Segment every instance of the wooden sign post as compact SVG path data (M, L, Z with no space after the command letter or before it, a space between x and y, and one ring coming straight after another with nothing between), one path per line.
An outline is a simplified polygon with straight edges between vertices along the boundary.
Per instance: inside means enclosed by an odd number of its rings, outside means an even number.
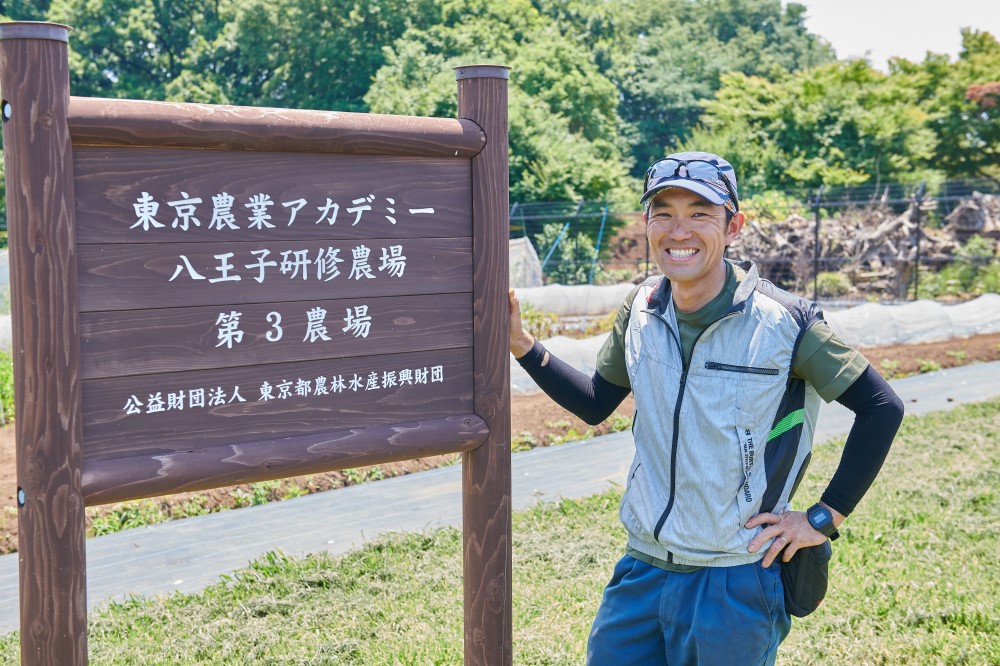
M0 23L0 87L6 167L15 364L22 664L84 665L87 659L84 506L454 452L463 453L465 663L511 664L511 532L507 302L507 67L477 66L457 68L459 120L69 97L68 27L42 23Z

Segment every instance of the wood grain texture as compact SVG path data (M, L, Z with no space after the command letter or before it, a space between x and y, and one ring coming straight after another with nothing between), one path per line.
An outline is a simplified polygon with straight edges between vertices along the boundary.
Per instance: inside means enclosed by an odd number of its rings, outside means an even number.
M303 241L228 243L79 246L79 306L82 312L198 306L238 306L243 304L309 301L326 299L395 296L469 291L472 280L471 238L442 239L367 239L363 241ZM340 254L339 275L328 281L317 277L315 265L309 264L304 280L301 272L281 274L282 253L306 250L310 259L316 258L318 252L331 248ZM399 244L407 261L403 275L397 277L379 269L381 252ZM351 278L353 248L363 245L371 251L369 262L374 278ZM241 277L239 281L210 282L223 276L217 256L232 253L228 275ZM275 265L266 267L263 282L257 282L261 269L255 266L262 259ZM186 258L203 280L191 278L181 256ZM170 282L179 265L183 271ZM266 250L268 254L253 254Z
M470 157L482 150L486 139L476 124L461 120L323 111L238 107L234 106L72 97L69 109L69 125L75 145L153 146L237 150L313 152L356 154L384 154L417 156Z
M418 296L249 304L237 308L201 307L83 313L80 318L83 379L119 377L194 370L215 369L220 382L226 375L226 368L315 359L379 355L472 346L472 293ZM372 326L365 338L344 330L348 311L353 314L360 303L364 303ZM220 339L218 320L236 311L239 316L239 340ZM318 308L325 312L323 337L309 331L308 313ZM276 335L273 312L280 314L281 339L271 341Z
M83 474L83 493L88 506L173 493L198 491L216 487L261 481L465 451L480 446L489 434L485 424L477 415L466 415L298 436L283 439L225 445L190 451L85 462Z
M83 450L86 461L193 450L236 443L285 438L294 435L383 425L472 413L472 366L471 349L459 349L337 359L314 359L309 361L234 368L224 371L210 370L121 378L83 381ZM324 377L327 389L332 389L334 377L343 377L345 388L338 392L314 393L317 377ZM442 381L436 382L429 375L425 383L417 383L415 370L431 369L442 365ZM168 409L170 393L184 394L183 409ZM159 393L165 409L150 411L150 396ZM204 388L204 406L191 406L192 390L196 395ZM413 382L401 384L398 372L407 369L413 371ZM396 372L397 385L386 387L383 378L385 372ZM133 395L140 402L139 413L129 413L126 406ZM261 388L265 381L271 386L273 399L263 400ZM295 394L299 379L310 382L310 390ZM211 405L210 394L221 387L220 404ZM356 374L364 384L352 391L349 382ZM378 388L369 389L367 379L376 372ZM281 386L287 382L288 396L281 398ZM245 402L233 399L237 390Z
M3 122L15 364L15 388L18 485L26 494L26 502L18 511L19 536L21 657L23 664L75 666L87 663L85 527L81 480L82 465L80 404L79 345L76 305L77 278L73 213L72 151L66 119L69 98L68 45L47 38L32 38L33 28L27 24L16 39L0 38L0 89L12 109L11 119ZM42 35L53 28L43 25L36 26Z
M471 237L469 159L237 151L134 148L75 147L77 243L83 244L132 243L187 243L321 239ZM262 193L273 203L264 207L273 229L261 224L251 229L252 209L246 204ZM214 196L231 195L232 224L213 224ZM157 209L153 219L164 227L149 224L132 227L140 221L135 207L145 192ZM202 200L191 205L196 222L179 219L172 203L190 198Z
M463 455L463 501L465 617L465 664L507 666L512 663L511 515L509 355L507 290L508 286L508 145L506 68L495 67L474 72L481 78L463 78L459 68L458 95L458 116L476 121L487 136L487 147L472 160L474 300L474 371L475 413L485 420L491 434L482 446Z

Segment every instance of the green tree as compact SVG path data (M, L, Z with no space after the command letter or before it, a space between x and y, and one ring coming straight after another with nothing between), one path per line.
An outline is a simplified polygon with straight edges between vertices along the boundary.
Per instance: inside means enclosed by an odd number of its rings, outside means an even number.
M1000 104L993 86L1000 86L1000 45L990 33L965 30L959 59L930 54L920 63L894 59L886 76L861 61L834 62L830 46L804 28L805 7L774 0L665 0L661 2L566 0L216 0L16 0L0 3L0 13L19 19L46 19L71 25L71 61L73 94L269 106L445 116L455 115L453 66L486 61L510 65L511 190L514 201L604 199L634 205L638 177L650 161L686 145L732 156L746 193L776 188L978 176L1000 179Z
M87 96L126 97L356 111L368 110L362 99L384 58L381 46L390 44L409 27L436 20L435 0L278 0L274 2L251 0L53 0L49 18L74 26L71 36L71 62L74 93Z
M595 3L582 0L538 0L542 11L557 20L566 34L587 44L595 53L595 61L618 88L621 100L620 110L634 163L633 175L639 176L648 164L678 147L698 122L703 112L702 104L713 97L726 72L738 72L770 80L789 71L797 71L832 61L835 55L829 45L806 30L804 23L805 6L792 2L785 6L778 0L665 0L654 3L630 0L614 3Z
M0 16L3 20L24 21L45 21L51 0L5 0L0 3Z
M375 74L385 61L384 47L393 44L407 29L430 26L440 18L436 0L280 0L266 4L258 0L239 11L225 41L214 55L213 60L227 63L222 70L225 93L234 103L346 111L368 111L364 99Z
M501 3L480 0L470 3L444 2L440 22L426 29L411 28L394 45L385 49L386 64L379 70L365 99L373 112L450 116L456 114L453 66L485 62L511 65L510 97L511 197L518 202L631 197L634 188L628 178L628 158L617 111L619 95L612 81L602 75L585 45L564 35L553 22L526 0Z
M72 94L101 97L122 97L158 100L167 98L191 101L222 101L216 88L205 83L207 79L204 74L197 77L202 85L180 88L174 84L174 80L187 78L194 82L191 72L198 72L198 56L207 43L213 42L232 16L233 3L225 0L54 0L49 11L49 19L74 27L70 37L70 61Z
M876 183L892 180L912 182L936 176L932 166L938 139L929 126L931 115L913 100L914 87L923 84L922 76L885 75L871 68L864 60L838 62L768 81L760 77L731 73L723 76L723 85L714 99L705 103L705 116L686 144L731 156L744 190L755 191L817 185L851 185L872 181Z
M920 104L931 117L930 127L938 137L934 163L949 177L989 177L1000 181L1000 101L987 93L989 84L1000 84L1000 44L993 34L965 29L962 33L962 49L954 64L945 56L929 55L921 65L899 60L892 62L893 69L903 75L924 78L925 84L920 91Z
M545 268L546 281L550 283L570 285L588 283L596 250L593 240L584 232L564 232L562 224L552 223L544 225L541 232L535 235L535 243L538 248L540 256L550 258Z
M889 74L880 73L863 60L841 61L806 70L766 78L735 73L723 74L721 87L713 99L705 102L701 122L684 144L729 155L736 166L743 188L752 192L801 186L872 184L893 181L912 183L975 176L1000 177L1000 122L993 97L988 92L992 82L1000 81L1000 46L991 34L963 30L963 49L956 62L943 55L929 54L921 64L897 58L891 61Z

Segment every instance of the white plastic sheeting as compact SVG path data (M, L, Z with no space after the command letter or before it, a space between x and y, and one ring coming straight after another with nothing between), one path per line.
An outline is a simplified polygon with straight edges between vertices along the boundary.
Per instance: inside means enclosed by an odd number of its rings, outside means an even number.
M1000 295L991 293L961 304L947 305L925 300L899 305L864 304L850 309L826 313L827 320L836 333L849 344L862 347L881 346L895 344L932 342L973 335L1000 332Z
M510 286L517 288L539 287L543 286L543 276L540 262L534 247L526 237L509 240L509 270Z
M845 310L825 312L826 319L838 336L848 344L858 347L886 346L896 344L933 342L974 335L1000 332L1000 295L990 293L971 301L955 305L947 305L925 300L898 305L865 304ZM559 336L542 342L552 354L588 375L595 371L597 354L608 334L578 340ZM525 395L541 391L511 357L511 393Z
M539 311L553 313L562 316L595 315L603 316L620 308L625 298L635 285L624 282L624 284L596 286L592 285L550 285L542 287L516 289L519 302L527 304Z

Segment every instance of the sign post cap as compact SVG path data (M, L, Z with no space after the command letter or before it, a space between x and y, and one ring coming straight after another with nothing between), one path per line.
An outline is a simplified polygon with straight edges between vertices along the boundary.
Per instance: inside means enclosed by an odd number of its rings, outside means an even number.
M479 64L454 67L457 80L476 78L490 78L509 79L510 66L502 65Z
M68 36L72 28L62 24L44 22L22 21L0 22L0 40L19 39L39 39L56 41L68 43Z

